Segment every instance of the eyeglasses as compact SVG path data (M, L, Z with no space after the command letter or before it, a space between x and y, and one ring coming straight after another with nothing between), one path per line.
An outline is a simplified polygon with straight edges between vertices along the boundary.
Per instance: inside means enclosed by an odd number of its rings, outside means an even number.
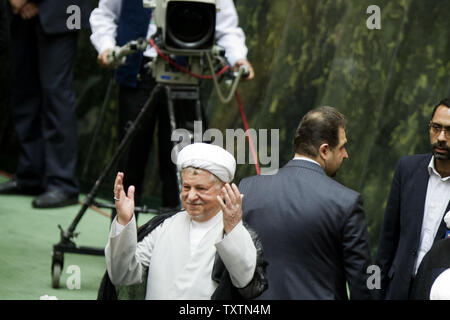
M450 139L450 126L445 126L445 127L440 124L432 122L430 122L429 125L431 132L434 135L438 135L442 132L440 131L444 131L446 139Z

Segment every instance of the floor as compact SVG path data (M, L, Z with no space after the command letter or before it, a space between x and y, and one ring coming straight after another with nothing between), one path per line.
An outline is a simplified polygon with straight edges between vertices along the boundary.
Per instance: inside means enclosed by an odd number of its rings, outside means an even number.
M96 300L99 284L106 269L104 257L82 254L75 254L65 253L64 258L64 265L59 282L60 288L52 289L51 266L53 245L59 242L60 236L59 224L66 230L69 226L81 208L81 204L57 209L34 209L31 205L33 196L5 195L0 195L0 300L37 300L46 295L62 300ZM108 236L110 220L108 216L111 212L107 209L97 210L89 208L74 231L81 233L75 240L76 245L103 249L106 244ZM139 224L144 223L152 216L139 217ZM8 180L8 177L0 176L0 183ZM80 201L84 199L84 195L80 195Z

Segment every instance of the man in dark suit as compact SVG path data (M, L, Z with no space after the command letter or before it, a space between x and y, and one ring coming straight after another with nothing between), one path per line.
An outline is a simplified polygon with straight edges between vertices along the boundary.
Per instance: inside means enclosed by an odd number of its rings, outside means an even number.
M411 297L411 290L414 279L422 259L436 241L444 238L446 229L443 219L445 212L450 211L450 99L445 99L438 103L434 109L430 123L430 141L432 148L432 154L425 154L405 156L399 160L393 179L387 205L385 211L384 220L377 254L376 263L381 269L381 288L379 292L379 299L407 299Z
M346 150L345 117L332 107L320 107L307 113L300 122L294 141L295 158L289 162L275 174L250 177L242 180L239 189L244 196L243 201L244 220L260 235L264 249L265 258L268 262L267 275L269 287L260 299L348 299L346 282L352 299L372 299L367 284L367 267L371 264L364 210L361 195L330 178L336 174L344 159L349 158Z
M75 175L77 152L77 122L75 110L75 96L72 86L72 78L78 29L89 26L88 20L90 12L89 0L9 0L14 15L11 24L12 58L12 113L15 129L21 145L17 168L13 180L0 185L0 194L41 194L33 200L33 207L39 208L58 207L78 203L78 183Z

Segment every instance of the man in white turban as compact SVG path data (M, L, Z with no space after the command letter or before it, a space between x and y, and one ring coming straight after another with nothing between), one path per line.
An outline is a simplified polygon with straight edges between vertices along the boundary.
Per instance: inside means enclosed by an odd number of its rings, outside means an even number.
M130 186L126 194L123 185L124 173L118 172L115 182L114 193L117 216L112 224L108 243L105 249L107 272L111 283L116 286L128 286L146 282L145 299L219 299L252 298L262 293L267 286L264 274L266 266L262 262L262 250L256 235L242 223L242 197L236 185L231 183L235 174L236 163L232 155L221 147L202 143L194 143L183 148L179 154L177 164L182 176L182 186L181 199L185 211L154 218L146 228L149 232L145 236L137 235L134 212L134 186Z

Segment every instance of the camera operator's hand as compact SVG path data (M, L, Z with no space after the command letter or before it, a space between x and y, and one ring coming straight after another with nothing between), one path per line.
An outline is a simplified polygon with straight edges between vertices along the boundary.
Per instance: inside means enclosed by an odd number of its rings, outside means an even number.
M248 60L244 59L241 59L235 62L234 69L236 71L238 71L239 67L243 65L248 67L249 73L247 77L243 78L245 80L252 80L254 77L254 71L252 66Z
M34 17L39 13L39 9L37 5L35 3L31 2L27 2L20 10L21 19L26 20L30 19Z
M14 14L18 14L20 11L24 6L27 2L27 0L9 0L10 3Z
M97 61L102 67L106 68L110 67L109 61L108 58L109 53L110 55L111 49L106 49L98 55L97 60Z
M117 220L119 224L123 225L127 225L128 223L133 217L135 204L134 199L135 187L131 185L128 189L128 194L125 193L123 183L124 173L118 172L115 180L114 191L115 205L117 213Z

